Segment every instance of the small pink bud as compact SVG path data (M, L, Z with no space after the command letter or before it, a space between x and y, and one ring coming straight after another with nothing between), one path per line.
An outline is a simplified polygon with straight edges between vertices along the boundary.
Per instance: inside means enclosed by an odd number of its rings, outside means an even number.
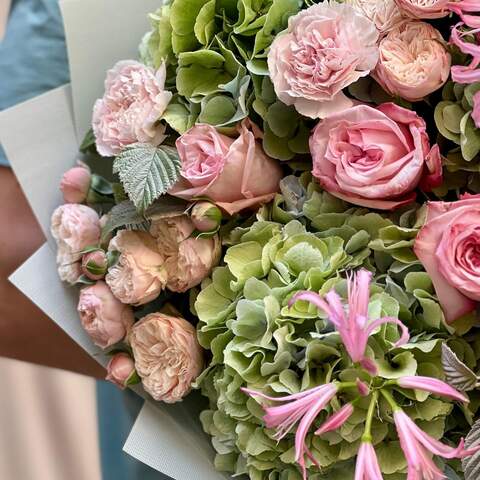
M358 378L356 382L357 384L357 388L361 396L365 397L369 395L370 391L369 386L364 382L359 379Z
M219 208L213 204L209 202L198 202L193 208L191 214L191 219L196 229L200 232L212 232L216 230L220 224L222 218L222 214Z
M432 393L441 396L462 402L469 402L469 399L463 394L444 382L435 378L419 376L405 376L397 380L398 385L403 388L420 390Z
M129 383L129 382L136 373L134 361L128 354L124 353L118 353L113 356L107 366L107 373L106 380L107 380L115 384L123 390Z
M90 186L91 178L91 174L88 168L81 166L74 167L67 171L63 176L60 184L60 188L63 194L64 200L67 203L83 203L87 196Z
M84 254L82 258L82 271L85 276L92 280L98 280L102 279L105 275L107 271L108 265L108 261L106 253L100 249Z

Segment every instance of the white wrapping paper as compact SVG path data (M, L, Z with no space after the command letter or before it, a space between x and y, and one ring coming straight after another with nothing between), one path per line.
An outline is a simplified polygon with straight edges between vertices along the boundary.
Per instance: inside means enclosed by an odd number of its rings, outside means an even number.
M63 0L61 7L64 16L71 68L72 86L67 85L0 113L0 140L38 221L47 237L47 243L11 276L11 281L97 361L105 366L107 359L83 331L76 310L78 295L76 290L63 284L57 276L55 260L55 247L49 231L50 215L62 201L58 187L61 176L77 159L79 142L88 128L94 100L102 94L105 71L120 59L136 57L136 49L142 35L148 28L147 15L161 4L156 0ZM177 480L219 480L226 477L216 471L213 465L213 451L206 435L202 432L198 418L199 403L194 395L181 404L167 405L151 402L146 402L126 443L125 451L144 463Z

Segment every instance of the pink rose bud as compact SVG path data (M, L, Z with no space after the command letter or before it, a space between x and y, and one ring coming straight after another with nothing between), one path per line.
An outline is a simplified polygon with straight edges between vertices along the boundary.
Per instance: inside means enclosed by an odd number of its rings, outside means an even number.
M102 279L105 275L107 271L108 265L108 260L105 252L99 249L88 253L84 254L82 258L82 271L85 276L92 280L98 280Z
M63 176L60 184L60 188L63 194L65 203L81 203L85 201L89 190L91 179L91 174L88 168L80 166L74 167L67 171Z
M219 226L221 222L222 218L222 214L219 208L209 202L198 202L193 208L191 214L191 219L196 229L201 232L212 232L216 230Z
M110 381L123 390L130 382L134 383L136 381L133 380L136 375L134 360L126 353L118 353L112 357L107 366L107 373L106 380Z

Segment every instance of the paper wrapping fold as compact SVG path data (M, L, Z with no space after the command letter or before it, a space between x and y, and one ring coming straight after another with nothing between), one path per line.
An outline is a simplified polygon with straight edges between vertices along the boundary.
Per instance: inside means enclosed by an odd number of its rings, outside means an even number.
M50 218L53 211L62 201L58 185L63 172L74 164L78 154L79 140L88 128L93 102L102 92L105 71L120 59L136 56L137 43L148 27L147 14L160 6L161 2L154 0L63 0L61 7L64 16L71 67L72 87L67 85L0 113L0 140L38 221L49 241L12 275L11 281L96 360L105 365L107 359L91 341L81 327L76 310L78 292L60 282L56 272L55 249L49 230ZM125 449L130 455L177 480L219 480L226 477L216 471L213 465L213 450L198 421L198 402L195 396L180 404L170 405L146 402L128 439Z

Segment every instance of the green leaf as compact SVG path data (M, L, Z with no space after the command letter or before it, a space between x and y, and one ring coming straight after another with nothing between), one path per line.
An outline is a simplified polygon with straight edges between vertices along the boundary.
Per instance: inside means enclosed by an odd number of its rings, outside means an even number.
M92 128L90 128L86 134L79 148L80 152L85 153L83 154L90 152L96 152L96 141L94 133Z
M203 45L207 45L211 41L214 36L215 30L215 6L216 0L210 0L202 6L195 21L194 30L195 35L198 41Z
M108 237L110 233L119 228L124 227L128 227L136 229L145 229L148 224L147 219L141 214L137 210L135 206L132 202L127 200L113 207L108 214L107 221L102 230L102 239L104 240Z
M446 377L446 381L453 387L461 391L469 391L478 387L479 379L472 370L459 360L457 356L446 344L442 344L442 366Z
M478 480L480 477L480 450L474 454L462 460L462 465L464 472L465 480ZM465 445L467 449L478 447L480 444L480 420L478 420L472 427L469 433L465 439Z
M378 375L387 379L396 379L405 376L411 376L416 374L417 366L417 362L414 356L410 351L406 351L397 355L389 362L386 360L377 360L378 368Z
M158 198L169 190L178 179L180 174L181 164L176 148L162 145L157 147L147 144L135 144L125 149L114 161L113 171L118 174L127 194L138 210L142 212Z

